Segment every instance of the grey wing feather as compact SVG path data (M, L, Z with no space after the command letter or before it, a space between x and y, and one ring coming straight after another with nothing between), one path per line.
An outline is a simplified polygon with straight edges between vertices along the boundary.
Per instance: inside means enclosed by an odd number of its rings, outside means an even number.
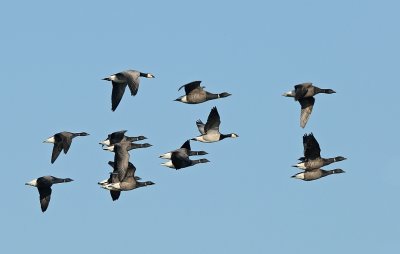
M127 84L120 84L113 82L112 83L112 87L113 85L111 100L112 98L112 111L115 111L119 104L122 98L125 91L126 87Z
M54 161L56 160L63 149L63 145L62 142L58 142L54 144L52 153L51 162L52 163L56 162Z
M205 125L204 130L206 133L210 130L219 131L219 129L220 123L221 123L219 114L216 107L213 107L208 117L207 122Z
M139 76L139 72L135 71L130 71L132 72L126 72L125 75L127 79L128 86L131 92L131 95L134 96L137 94L139 86L140 80Z
M180 147L183 148L184 148L188 150L189 152L191 149L190 144L190 140L188 140Z
M205 130L204 129L205 125L200 119L196 121L197 129L198 127L199 132L203 135L205 134Z
M42 212L45 212L47 210L51 197L51 193L52 191L50 187L45 187L43 188L38 188L39 193L40 197L40 201L41 207Z
M307 123L310 116L312 112L314 103L315 101L314 97L307 97L309 98L304 98L299 100L299 102L301 106L300 125L303 129Z
M320 154L321 150L318 142L315 138L312 133L308 135L306 133L303 137L304 154L305 160L309 159L313 160L319 158L320 158Z
M200 85L201 81L194 81L192 82L191 82L182 86L178 89L178 91L182 89L184 86L186 95L188 94L193 90L200 87Z
M62 140L63 149L65 154L67 153L70 147L72 142L72 138L70 137L63 137Z

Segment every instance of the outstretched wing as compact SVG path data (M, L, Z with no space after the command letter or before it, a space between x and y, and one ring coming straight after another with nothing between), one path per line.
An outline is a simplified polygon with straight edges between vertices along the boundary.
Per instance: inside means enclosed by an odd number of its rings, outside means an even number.
M303 129L307 123L310 116L312 112L314 103L315 103L315 98L313 97L309 97L305 98L299 99L299 102L301 106L300 125Z
M131 95L134 96L137 94L139 86L140 80L139 75L140 77L140 73L137 71L130 71L126 72L123 72L127 80L128 86L131 92Z
M113 86L111 99L112 101L112 111L115 111L119 104L122 98L125 91L126 87L127 84L123 84L114 82L112 82L112 86Z
M47 210L50 200L52 191L50 187L38 187L39 194L40 196L40 200L41 208L42 212L45 212Z
M199 131L203 136L205 133L204 129L205 125L200 119L196 121L196 124Z
M311 132L309 135L305 134L303 137L304 155L305 159L313 160L319 158L320 158L320 152L321 150L319 144Z
M185 90L186 95L187 95L193 90L197 88L201 88L200 85L201 81L195 81L191 82L182 86L178 89L178 91L182 89L184 86Z
M206 134L210 130L219 132L219 128L220 124L221 123L219 114L216 107L213 107L209 115L206 123L204 127L204 130Z
M110 190L110 194L112 198L113 201L118 200L120 196L121 192L119 191ZM110 176L108 180L109 183L115 183L119 182L118 175L118 174L110 174ZM114 163L113 161L109 161L108 164L114 169ZM118 171L113 170L113 173L117 172Z
M52 153L51 162L52 163L56 162L54 161L56 160L63 149L63 145L62 142L57 142L55 143L54 144Z
M72 137L63 137L62 140L63 149L65 154L67 153L72 143Z
M182 148L184 148L188 150L189 152L191 150L190 141L191 140L187 140L181 147Z

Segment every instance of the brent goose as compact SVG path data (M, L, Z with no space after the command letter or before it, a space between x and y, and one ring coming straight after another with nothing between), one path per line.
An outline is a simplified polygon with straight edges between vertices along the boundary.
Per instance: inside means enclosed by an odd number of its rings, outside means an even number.
M112 174L111 172L109 178L104 180L100 182L98 182L99 185L104 186L109 184L118 183L119 181L118 177L118 173L116 170L113 170ZM114 201L118 199L120 195L120 191L112 190L110 190L110 194L112 198L113 202ZM107 163L114 169L114 162L110 161ZM134 167L133 166L129 161L128 166L128 171L130 167ZM141 178L137 176L134 176L135 180L141 180Z
M219 114L216 107L213 107L208 117L206 124L204 124L201 120L197 120L196 122L198 129L201 134L200 136L190 139L192 140L209 143L212 142L216 142L224 139L225 138L235 138L239 137L238 135L234 133L226 134L221 134L219 130L220 123L221 123Z
M145 143L147 144L135 144L128 141L123 141L102 149L114 152L114 170L117 172L119 181L122 181L126 174L126 169L127 171L130 155L128 151L132 149L145 147L149 147L152 145Z
M330 89L322 89L312 85L312 83L303 83L294 86L295 90L293 90L283 94L283 96L290 97L294 97L294 99L300 103L301 107L300 125L303 129L304 128L311 114L315 100L313 96L319 93L324 93L329 94L336 93L334 90Z
M203 151L192 151L190 145L190 140L187 140L179 149L163 154L159 156L159 158L166 159L171 159L171 157L172 153L179 150L183 150L184 152L190 156L204 155L208 154L207 152Z
M333 174L345 173L346 172L341 169L325 170L324 170L320 168L316 168L318 169L306 170L305 171L292 176L292 178L294 178L306 181L310 181L314 180Z
M51 162L52 164L56 160L62 150L63 150L65 154L67 153L71 145L72 141L72 139L78 136L85 136L89 135L88 133L84 132L77 133L67 132L66 131L58 133L44 141L42 142L45 143L52 143L54 144L52 153Z
M98 144L100 144L108 146L118 143L125 140L133 142L142 140L147 139L146 137L142 136L133 137L125 136L125 132L126 134L127 130L120 130L122 131L117 131L112 133L108 135L107 139L106 139Z
M136 95L138 91L140 81L140 77L150 78L154 78L154 75L149 73L144 73L134 70L127 70L109 76L103 79L104 80L111 81L113 86L112 93L112 111L115 111L121 100L125 91L127 84L129 88L132 96Z
M69 182L73 181L72 179L68 178L62 179L64 178L59 178L52 176L43 176L26 183L24 184L27 185L32 186L37 188L40 195L40 199L41 209L43 213L47 210L50 200L52 191L51 186L54 184Z
M112 191L120 192L121 191L127 191L135 189L140 187L144 187L149 185L153 185L156 184L150 181L142 182L136 181L139 179L135 177L135 173L136 169L134 165L130 162L129 163L128 168L127 168L125 176L121 181L113 183L106 184L101 186L103 188Z
M210 161L206 159L190 160L189 157L189 150L186 148L182 148L171 152L170 157L172 159L160 165L164 166L174 168L177 170L183 168L195 165L201 163L206 163Z
M332 158L321 158L320 154L321 150L319 144L312 133L308 134L303 135L304 157L298 158L301 162L293 166L304 170L305 169L310 170L314 169L318 169L322 167L330 164L336 162L346 160L346 158L341 156L339 156Z
M222 98L230 96L231 94L224 92L219 94L215 94L205 91L200 85L201 81L194 81L192 82L182 86L178 89L178 91L182 89L184 86L186 95L180 97L175 100L181 102L189 104L196 104L204 102L210 100Z

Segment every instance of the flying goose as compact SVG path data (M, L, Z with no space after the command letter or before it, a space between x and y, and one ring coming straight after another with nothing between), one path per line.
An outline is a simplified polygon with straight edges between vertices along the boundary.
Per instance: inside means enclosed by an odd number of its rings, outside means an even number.
M52 153L51 162L52 163L54 163L57 158L62 150L63 150L65 155L67 153L71 145L72 141L72 139L78 136L88 136L89 134L85 132L76 133L68 132L64 131L56 134L42 142L45 143L52 143L54 144Z
M221 123L219 114L216 107L213 107L208 117L206 124L204 124L201 120L197 120L196 122L198 129L201 134L200 136L190 139L192 140L209 143L219 141L229 137L230 138L235 138L239 137L238 135L234 133L226 134L221 134L219 130L220 123Z
M316 180L323 177L333 174L346 173L342 169L326 170L319 168L315 168L317 169L307 170L305 171L292 176L292 178L301 179L299 180L309 181Z
M111 172L109 178L104 180L100 182L98 182L99 185L104 186L109 184L118 183L119 181L118 177L118 173L116 170L113 170L112 174ZM110 194L112 198L113 201L118 200L118 199L120 195L120 191L114 190L110 190ZM114 169L114 162L110 161L107 163ZM133 167L133 163L132 165L129 161L128 165L128 169L127 169L128 171L130 167ZM135 180L141 180L141 178L137 176L134 176Z
M189 152L191 151L186 148L181 148L171 152L170 157L172 159L160 165L164 166L174 168L177 170L183 168L195 165L201 163L205 163L210 162L206 159L190 160L189 157ZM185 146L187 146L186 143L185 141Z
M73 181L72 179L68 178L62 179L64 178L59 178L52 176L43 176L26 183L25 184L25 185L34 186L32 187L37 187L40 197L41 210L44 212L47 210L50 200L52 191L51 186L54 184L69 182Z
M192 151L190 145L190 140L187 140L179 149L160 155L159 158L166 159L171 159L171 157L172 153L176 151L181 150L190 156L204 155L208 154L207 152L203 151Z
M194 81L192 82L184 85L179 88L178 91L182 89L184 86L186 95L180 97L174 100L181 102L189 104L196 104L204 102L210 100L222 98L232 95L226 92L225 92L218 94L214 94L204 90L200 85L201 81Z
M138 91L140 81L140 77L151 78L156 77L152 74L148 73L144 73L134 70L127 70L112 75L103 79L107 81L111 81L113 86L111 100L112 98L112 111L115 111L119 104L122 98L125 91L127 84L129 88L132 96L136 95Z
M312 85L312 83L303 83L294 86L295 90L293 90L283 94L283 96L290 97L294 97L295 101L299 101L299 102L301 106L300 125L303 129L305 127L313 109L313 107L315 100L313 96L319 93L324 93L329 94L336 93L334 90L330 89L322 89Z
M120 130L122 131L117 131L112 133L108 135L107 139L106 139L98 144L100 144L108 146L118 143L125 140L133 142L142 140L147 139L146 137L142 136L133 137L125 136L125 132L126 134L127 130Z
M155 183L150 181L142 182L137 181L138 178L135 177L135 173L136 169L134 165L133 164L129 162L129 165L127 169L125 177L120 181L119 182L111 183L104 185L100 186L103 188L112 191L118 192L123 191L127 191L135 189L140 187L144 187L150 185L154 185Z
M110 151L115 153L114 158L114 170L117 172L119 181L122 181L126 174L126 171L128 167L130 155L128 151L138 148L149 147L152 145L148 144L135 144L128 141L123 141L102 149Z
M335 162L346 160L346 158L341 156L339 156L332 158L321 158L320 154L321 150L319 145L312 132L311 134L306 134L303 136L304 156L305 157L298 158L301 162L293 166L304 170L308 170L317 169Z

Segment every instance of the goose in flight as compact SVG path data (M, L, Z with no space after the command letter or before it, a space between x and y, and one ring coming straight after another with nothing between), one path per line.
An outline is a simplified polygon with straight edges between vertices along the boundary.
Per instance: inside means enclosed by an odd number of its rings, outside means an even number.
M305 171L292 176L292 178L308 181L316 180L323 177L334 174L344 173L346 172L341 169L326 170L319 168L315 168L317 169L312 169L310 170L306 169Z
M128 169L127 167L126 174L122 180L117 182L107 184L100 186L103 188L112 191L116 192L133 190L134 189L151 185L153 185L156 183L149 181L144 182L140 182L137 180L141 178L135 178L135 173L136 169L134 165L133 164L129 162Z
M42 142L45 143L50 143L54 144L52 153L51 162L53 164L58 157L62 150L63 150L65 155L67 153L71 145L72 141L72 139L78 136L88 136L89 134L85 132L76 133L68 132L64 131L56 134Z
M26 183L24 184L27 185L32 186L37 188L40 196L40 200L41 208L42 212L45 212L47 210L50 200L52 191L51 187L53 184L64 183L73 181L72 179L68 178L59 178L52 176L43 176Z
M122 131L117 131L112 133L108 135L107 139L106 139L98 144L109 146L122 141L128 141L133 142L142 140L147 139L146 137L142 136L133 137L125 136L125 133L128 131L126 130L120 130Z
M208 154L207 152L203 151L192 151L190 145L190 140L187 140L179 149L160 155L159 158L166 159L171 159L171 157L172 153L177 151L181 150L189 156L205 155Z
M182 89L183 88L185 88L185 95L174 100L177 101L189 104L196 104L215 99L224 98L229 96L232 95L226 92L225 92L217 94L214 94L204 90L204 89L205 88L200 86L201 81L194 81L192 82L184 85L179 88L178 91Z
M111 172L109 178L102 181L98 183L101 187L105 186L109 184L112 184L120 182L118 178L118 173L116 170L113 170L112 174ZM118 200L119 197L121 192L118 190L110 190L110 194L112 198L113 201ZM132 169L129 168L134 168L133 164L129 162L127 171ZM110 161L107 163L114 169L114 162ZM137 176L134 176L135 180L137 181L141 180L141 178Z
M320 154L321 150L319 144L312 133L308 134L303 135L304 157L299 158L300 162L292 167L296 167L300 169L306 170L318 169L324 166L328 165L332 163L341 161L346 160L346 158L341 156L339 156L331 158L322 158Z
M191 139L191 140L203 142L207 143L216 142L222 140L226 138L235 138L239 137L238 135L234 133L226 134L221 134L219 130L220 123L221 123L219 114L216 107L213 107L208 117L206 124L204 124L201 120L197 120L196 122L198 129L201 134L200 136Z
M113 86L111 99L112 103L112 111L115 111L119 104L122 98L127 85L130 90L132 96L136 95L138 91L140 81L140 77L151 78L156 78L153 74L148 73L144 73L134 70L127 70L109 76L102 80L111 81Z
M294 86L295 90L290 91L283 94L283 96L290 97L294 97L295 101L299 101L299 102L301 106L300 125L303 129L305 127L311 114L315 102L315 98L313 96L319 93L324 93L329 94L336 93L334 90L330 89L322 89L312 85L312 83L303 83Z
M137 144L127 141L123 141L107 147L102 150L107 150L111 152L114 152L114 169L118 175L119 182L120 181L122 181L126 174L126 171L128 167L129 161L130 156L129 151L133 149L141 148L150 147L151 145L147 143L143 144Z

